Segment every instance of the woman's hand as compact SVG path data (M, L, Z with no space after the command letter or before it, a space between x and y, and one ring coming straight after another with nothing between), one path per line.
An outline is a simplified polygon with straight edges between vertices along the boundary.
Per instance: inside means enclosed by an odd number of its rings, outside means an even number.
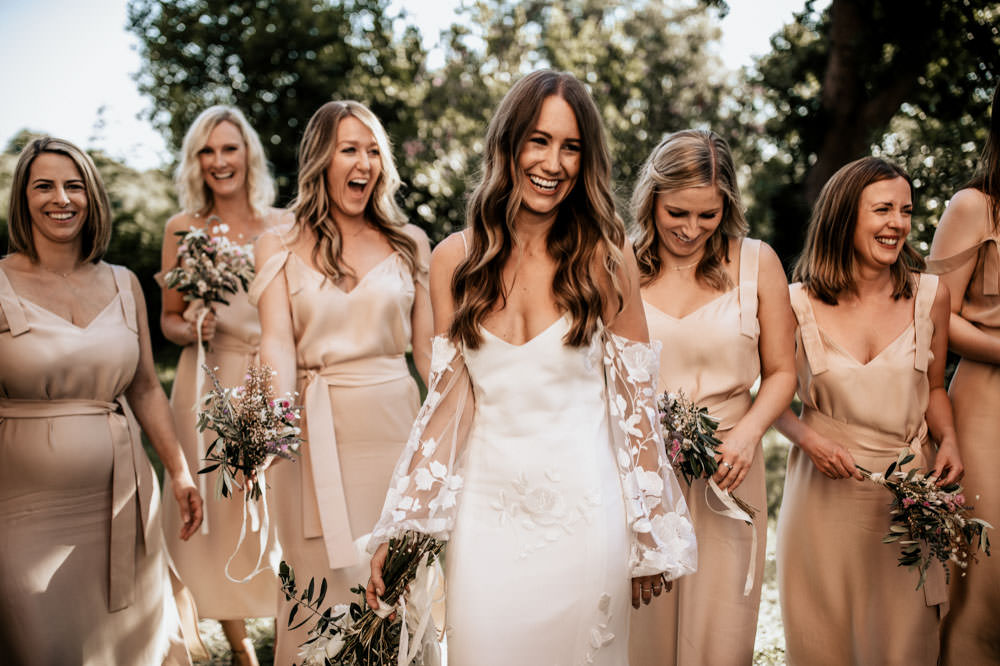
M369 607L374 610L379 610L379 605L378 599L382 597L385 593L385 586L382 576L382 571L388 552L388 543L382 543L377 549L372 558L370 563L371 575L366 588L366 600ZM395 612L388 618L394 620Z
M195 533L202 523L203 515L203 501L189 473L185 473L172 478L172 491L179 506L182 523L180 534L180 538L186 541Z
M834 441L813 431L810 437L804 439L798 444L809 456L816 467L825 475L831 479L854 478L858 480L863 480L861 473L857 468L854 458L846 448Z
M936 485L940 487L956 483L964 476L964 466L961 461L957 445L954 439L949 439L942 442L939 446L936 454L933 475L937 478Z
M195 344L198 339L198 317L207 310L207 314L204 317L201 324L201 340L204 342L209 342L213 339L216 332L216 318L214 310L210 307L207 307L199 303L199 305L192 304L185 311L183 315L184 320L188 323L188 328L190 339L190 344Z
M672 588L672 581L666 581L660 573L655 575L645 576L632 578L632 606L637 609L640 607L640 603L648 605L654 596L658 596L665 591L669 592Z
M722 434L719 438L722 442L717 459L719 464L716 474L712 477L722 490L734 491L744 480L754 459L758 445L759 439L752 434L745 433L738 423L734 428Z

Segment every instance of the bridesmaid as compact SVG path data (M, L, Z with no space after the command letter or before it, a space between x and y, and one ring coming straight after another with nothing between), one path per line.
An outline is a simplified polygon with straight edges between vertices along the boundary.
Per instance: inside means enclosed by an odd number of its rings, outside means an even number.
M727 508L704 478L684 487L699 546L699 571L677 582L673 593L653 602L649 610L632 614L630 656L632 664L748 664L752 662L765 554L767 524L765 474L760 438L789 403L795 391L794 324L784 271L775 253L764 243L744 237L747 231L730 148L719 135L705 130L685 130L668 136L652 151L639 177L631 203L637 227L636 252L642 278L642 295L651 339L663 342L658 391L682 391L721 421L718 432L723 443L718 470L713 480L721 490L737 491L740 497L758 509L752 528L740 519L722 514ZM760 376L761 383L755 401L749 391Z
M936 664L938 657L938 622L948 607L943 568L931 565L924 588L916 590L916 571L898 566L898 545L881 543L889 528L889 492L862 478L855 465L881 473L907 446L916 457L907 467L932 470L942 486L962 476L950 404L943 385L948 333L949 294L936 276L916 273L924 262L906 241L911 227L912 183L902 168L870 156L841 167L821 190L809 224L805 248L795 267L791 298L798 324L796 354L801 417L787 409L775 425L792 441L778 531L778 578L789 664Z
M213 236L225 236L237 244L247 244L276 222L281 211L271 208L275 193L260 140L239 109L214 105L201 113L186 133L177 174L177 185L182 211L168 221L163 238L162 269L164 273L177 265L178 232L200 227ZM231 582L224 574L225 567L238 542L242 518L242 498L217 498L203 475L199 477L200 490L205 499L205 520L199 533L183 545L173 535L180 515L168 504L164 514L168 548L182 580L192 594L200 616L219 620L232 649L235 663L250 666L258 664L251 640L247 636L243 618L274 615L277 580L269 570L244 583ZM204 466L202 458L215 436L197 432L195 408L197 379L202 370L198 366L196 321L203 306L186 303L179 291L163 287L160 323L165 338L183 347L171 395L172 413L188 465L194 472ZM214 303L201 326L201 339L207 343L205 361L225 387L241 384L247 369L258 353L260 330L257 313L243 291L228 297L229 305ZM234 578L252 573L258 556L252 538L229 566ZM276 566L281 557L276 538L272 533L266 561Z
M1000 275L997 264L1000 259L1000 86L993 95L990 130L976 177L953 197L938 225L930 252L929 270L940 274L951 293L950 349L962 356L949 389L967 475L964 482L966 496L974 499L975 513L993 525L1000 526L1000 494L996 487L996 469L1000 459L996 442L1000 396ZM969 567L966 576L953 569L950 594L952 608L943 626L942 651L944 664L1000 663L1000 629L995 618L1000 611L1000 561L995 555Z
M379 516L393 470L420 405L418 388L408 369L405 354L411 345L416 367L426 382L430 364L431 314L427 283L430 249L425 233L407 221L393 198L400 184L385 130L369 109L352 100L325 103L309 120L299 150L298 196L291 206L295 223L280 233L264 233L257 243L258 274L250 298L258 301L262 325L261 356L277 373L276 392L298 390L304 404L304 446L299 460L277 462L270 475L280 540L287 560L300 580L325 577L329 584L328 603L352 601L349 588L368 578L368 559L355 541L368 535ZM277 621L276 663L288 664L297 658L298 646L309 638L305 627L291 633L286 626L291 604L281 597Z
M133 273L101 261L111 235L111 211L105 190L91 158L67 141L42 137L27 144L14 170L9 211L9 254L0 261L0 664L190 664L180 633L162 537L158 485L139 438L140 423L170 476L168 503L177 505L179 536L187 540L201 523L202 505L175 434L167 402L154 368L143 294Z

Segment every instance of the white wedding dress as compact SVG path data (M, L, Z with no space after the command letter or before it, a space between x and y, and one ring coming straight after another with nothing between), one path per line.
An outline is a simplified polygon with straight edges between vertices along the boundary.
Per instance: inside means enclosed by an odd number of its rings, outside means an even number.
M431 388L397 469L381 519L373 532L370 548L405 530L417 530L448 540L446 560L448 663L452 666L574 666L584 664L620 666L628 663L628 625L632 576L663 572L671 579L693 571L697 562L694 536L684 500L665 458L655 421L654 378L659 356L650 344L628 342L603 330L588 347L571 347L562 342L570 321L565 315L524 345L511 345L484 330L480 347L460 352L442 337L435 338Z

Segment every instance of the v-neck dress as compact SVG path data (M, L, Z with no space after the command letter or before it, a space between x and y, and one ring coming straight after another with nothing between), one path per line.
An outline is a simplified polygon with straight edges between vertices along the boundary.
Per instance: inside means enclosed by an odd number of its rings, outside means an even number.
M948 607L943 568L932 563L924 587L916 591L917 573L898 564L899 545L882 543L882 537L889 532L891 493L867 480L828 479L801 448L793 447L789 454L783 500L778 522L777 569L788 664L814 666L852 664L913 665L938 663L938 622ZM838 345L818 326L809 297L800 283L790 286L791 301L797 318L796 361L803 422L821 434L845 446L860 466L881 473L907 447L916 457L907 467L927 469L933 465L934 453L924 418L929 398L928 365L932 358L933 323L930 314L939 281L935 275L920 275L911 325L868 363L861 363Z
M297 255L285 249L270 257L250 288L251 303L256 304L264 288L281 273L287 284L296 349L299 397L303 404L303 430L306 441L295 461L280 461L267 472L284 559L293 567L298 581L326 577L329 586L325 604L354 601L350 588L368 581L370 558L356 548L355 541L369 534L378 519L393 471L419 407L419 392L404 356L411 343L411 315L417 287L425 290L429 256L418 256L418 271L412 276L400 254L394 252L368 271L349 293L342 290ZM309 639L305 626L291 633L286 627L291 604L280 595L277 619L276 665L297 662L299 645Z
M752 660L764 564L767 519L764 464L761 446L758 442L754 460L735 494L759 510L753 526L720 514L725 508L711 492L705 479L697 479L689 486L681 482L696 534L699 551L699 566L696 572L674 582L674 591L654 598L651 603L631 612L630 655L632 664L701 664L724 665L749 664ZM682 318L672 317L646 302L644 306L651 339L662 342L658 391L683 391L696 403L720 420L720 433L732 428L752 406L751 389L760 375L758 304L757 290L760 240L742 239L738 285ZM746 590L748 575L753 578L750 589Z
M125 395L140 360L135 305L126 269L111 265L119 293L87 326L78 326L16 294L0 268L0 306L8 324L0 330L0 663L24 665L190 664L180 633L178 615L173 599L161 529L158 486Z

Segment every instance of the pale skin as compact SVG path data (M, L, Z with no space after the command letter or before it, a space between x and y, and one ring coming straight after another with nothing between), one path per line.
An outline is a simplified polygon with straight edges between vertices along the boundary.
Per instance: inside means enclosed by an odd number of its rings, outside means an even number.
M547 238L558 213L558 206L572 190L579 174L581 140L575 115L570 106L560 97L550 96L544 100L535 128L528 136L517 162L518 184L523 201L514 219L515 247L501 274L507 304L500 304L483 319L483 327L511 345L522 345L546 330L562 315L550 289L558 262L547 252ZM617 275L626 292L623 311L616 311L616 302L612 297L610 276L602 280L608 309L601 315L613 333L635 341L648 342L648 332L639 292L638 267L630 248L623 250L625 260ZM447 335L455 312L451 283L455 270L465 257L465 244L459 234L453 234L435 248L431 261L430 286L435 335ZM366 601L376 610L386 587L381 575L388 551L388 544L381 544L371 560L371 574L366 591ZM664 583L660 575L632 578L632 604L637 608L671 587L670 581ZM605 275L600 260L595 260L593 275Z
M33 161L28 180L29 211L32 219L32 239L39 261L34 262L19 252L3 258L0 262L13 287L22 297L79 327L86 326L105 310L118 293L111 268L107 263L82 262L82 230L87 212L85 184L72 160L64 155L44 153ZM186 540L199 528L202 518L202 499L198 494L177 439L167 400L155 371L143 293L137 279L130 273L131 289L135 298L140 355L134 377L124 393L135 415L171 478L171 490L180 508L181 522L180 538ZM67 213L71 216L65 221L57 219Z
M756 455L761 438L790 402L795 390L794 342L795 320L791 308L784 271L776 254L766 244L761 246L759 261L758 297L759 349L761 368L761 383L751 409L729 430L718 434L721 441L718 470L713 478L721 489L733 491L743 482ZM657 247L662 267L660 273L642 288L642 298L648 304L675 318L682 318L726 293L696 279L696 266L704 254L707 241L717 230L723 214L723 196L715 185L707 185L659 193L654 204L654 220L660 241ZM738 283L741 239L731 238L729 242L728 260L724 266L734 288Z
M990 218L988 197L978 189L963 189L954 195L941 218L931 246L929 259L946 258L977 244L995 233ZM948 287L950 295L949 344L952 351L969 360L1000 365L1000 341L980 329L960 315L963 300L974 271L977 259L974 255L956 269L940 276L940 280Z
M857 362L868 364L909 327L913 319L914 298L893 299L890 269L896 259L909 232L912 207L909 186L903 178L872 183L862 191L854 240L855 256L854 290L850 293L838 294L838 305L829 305L809 295L818 326ZM941 281L930 313L934 330L931 342L932 359L927 370L930 392L925 418L931 435L938 445L933 472L940 487L958 481L964 470L959 454L950 403L944 385L950 311L950 298L948 286ZM793 443L805 451L817 468L830 479L863 478L853 457L843 444L821 435L800 420L790 409L786 409L775 425Z

